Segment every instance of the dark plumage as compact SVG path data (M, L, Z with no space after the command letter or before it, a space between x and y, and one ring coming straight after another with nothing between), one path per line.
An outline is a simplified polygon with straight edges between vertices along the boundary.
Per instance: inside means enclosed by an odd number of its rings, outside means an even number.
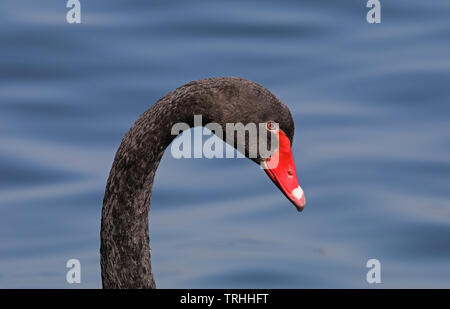
M215 121L224 127L226 123L262 123L271 120L279 123L281 128L292 143L294 132L294 125L292 117L287 107L267 89L251 81L239 78L213 78L191 82L178 88L165 96L139 117L124 138L116 154L107 183L103 203L101 227L101 258L102 280L104 288L156 288L151 267L148 218L154 176L164 151L175 137L171 135L171 127L178 122L184 122L192 126L194 115L202 115L204 124ZM258 162L259 158L253 160Z

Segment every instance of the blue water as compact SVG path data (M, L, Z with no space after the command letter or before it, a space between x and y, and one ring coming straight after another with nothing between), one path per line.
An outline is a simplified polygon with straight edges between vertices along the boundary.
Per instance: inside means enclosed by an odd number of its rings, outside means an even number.
M101 288L99 257L100 215L105 184L116 149L134 120L164 94L189 81L214 76L242 76L266 86L290 107L296 122L294 157L308 204L300 215L256 165L248 160L173 159L167 151L157 172L150 219L153 266L159 288L299 288L450 287L450 4L449 0L420 1L382 1L382 24L374 25L366 23L366 1L270 1L266 0L180 1L82 1L82 25L67 24L65 1L33 1L1 0L0 5L0 288ZM66 260L73 258L81 260L82 284L70 286L66 281ZM366 262L372 258L380 260L382 285L368 285Z

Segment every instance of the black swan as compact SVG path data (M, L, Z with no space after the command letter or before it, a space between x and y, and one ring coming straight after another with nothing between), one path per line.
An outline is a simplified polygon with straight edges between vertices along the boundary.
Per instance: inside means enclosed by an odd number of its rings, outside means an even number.
M279 154L277 166L272 166L271 158L258 157L250 159L264 167L267 174L300 212L305 205L305 197L298 183L291 149L294 133L294 123L289 109L267 89L251 81L240 78L212 78L191 82L174 90L162 98L140 116L125 136L115 156L106 187L102 210L101 231L101 269L103 288L156 288L151 266L148 219L152 189L155 173L166 148L176 136L171 134L171 128L176 123L183 122L192 126L194 115L201 115L206 122L214 122L223 126L227 123L266 123L269 131L273 123L277 123L278 140L276 152ZM245 154L248 158L248 150L252 145L245 144Z

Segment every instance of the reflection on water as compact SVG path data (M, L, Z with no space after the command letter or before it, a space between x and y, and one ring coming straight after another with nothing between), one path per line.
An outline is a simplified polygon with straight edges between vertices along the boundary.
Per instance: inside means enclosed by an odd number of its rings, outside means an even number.
M450 287L450 159L450 89L449 1L383 1L382 25L367 25L365 3L356 1L218 1L145 1L83 2L82 25L70 25L65 22L65 5L54 1L20 2L6 0L0 3L0 287L67 287L65 262L77 257L82 263L82 285L77 287L100 287L99 246L100 214L106 178L120 140L137 117L164 94L187 81L214 76L241 76L265 85L290 107L296 122L294 156L309 205L300 215L255 164L247 160L175 160L166 153L158 170L153 195L151 221L153 265L159 287L267 287L280 288L339 287L366 287L366 261L372 257L381 260L383 287Z

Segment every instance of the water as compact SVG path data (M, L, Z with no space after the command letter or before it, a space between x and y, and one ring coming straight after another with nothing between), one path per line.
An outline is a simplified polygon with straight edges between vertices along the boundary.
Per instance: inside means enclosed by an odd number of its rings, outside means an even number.
M258 167L248 160L175 160L166 152L157 174L150 217L153 266L159 288L307 288L326 287L373 288L366 281L366 261L372 257L381 260L383 287L450 287L450 1L382 1L382 24L372 26L365 21L365 1L131 1L82 1L82 25L68 25L65 20L65 1L4 1L0 2L0 288L74 288L66 283L66 261L72 257L82 261L82 288L101 288L99 257L99 224L105 183L117 146L135 119L165 93L188 81L215 76L242 76L266 86L291 108L296 124L294 156L309 205L300 215Z

